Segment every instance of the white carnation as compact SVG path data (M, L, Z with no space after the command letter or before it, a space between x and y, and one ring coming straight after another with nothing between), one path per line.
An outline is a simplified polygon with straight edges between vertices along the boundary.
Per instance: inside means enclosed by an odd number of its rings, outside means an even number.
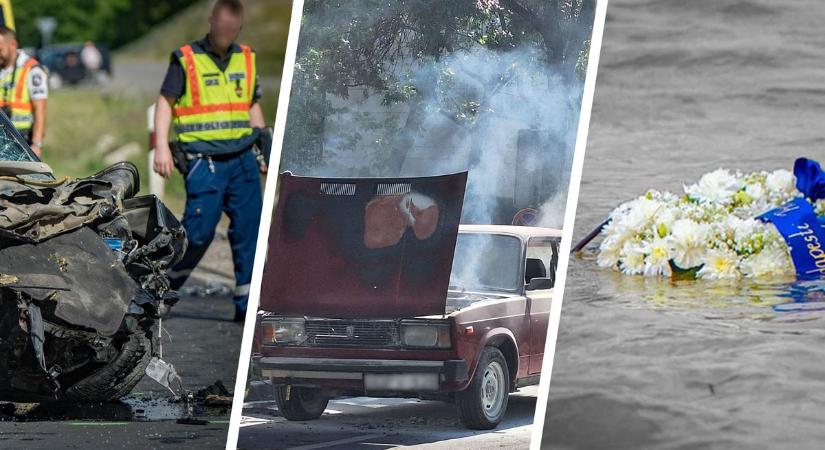
M666 239L660 238L654 238L651 242L646 242L641 246L645 255L645 259L644 276L658 276L660 275L670 277L672 273L670 265L671 253L670 245Z
M655 217L654 224L654 229L661 238L669 235L677 218L677 212L675 208L670 206L661 209L660 213Z
M690 197L702 202L723 203L727 203L738 191L744 187L744 182L733 175L727 170L720 169L703 175L697 183L683 188Z
M733 251L722 249L712 249L706 252L702 266L697 273L697 277L704 279L730 279L737 278L741 275L738 269L739 263L739 256Z
M647 224L651 223L657 213L663 207L660 202L642 197L633 202L627 214L620 221L619 226L627 228L631 230L637 231Z
M764 230L764 225L759 221L753 218L745 219L741 219L734 216L730 216L727 221L727 225L731 228L733 235L735 245L737 249L751 248L754 244L757 237Z
M766 196L765 188L759 183L749 183L745 188L745 193L751 198L753 202L760 203L764 201Z
M775 194L782 195L782 194L786 195L793 194L796 188L796 180L794 175L788 170L781 169L772 172L767 175L765 183L768 190Z
M743 259L740 264L740 268L743 275L747 277L777 277L793 275L795 270L791 259L786 249L777 247L771 247Z
M680 219L674 222L669 240L672 248L672 259L677 266L683 269L688 269L696 267L701 264L706 252L707 240L709 233L709 225L695 222L689 219Z
M621 242L613 236L609 236L604 239L600 245L599 253L597 257L597 262L598 266L606 268L615 268L618 263L621 247L622 249L623 242Z
M619 267L622 272L627 275L636 275L644 273L645 265L645 254L644 249L641 245L628 242L627 241L620 252Z

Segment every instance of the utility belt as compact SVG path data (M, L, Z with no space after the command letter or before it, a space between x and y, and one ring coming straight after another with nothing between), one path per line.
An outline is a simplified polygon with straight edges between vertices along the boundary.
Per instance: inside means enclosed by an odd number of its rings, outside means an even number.
M182 144L177 141L173 141L168 144L172 154L175 167L180 171L182 175L186 176L189 169L189 162L198 159L203 159L207 160L211 171L214 172L214 161L228 161L237 158L250 149L248 148L236 152L215 154L208 154L189 152L185 151ZM272 134L271 129L264 128L260 130L258 139L251 148L251 149L255 153L258 164L268 166L269 150L272 144Z
M185 177L188 174L190 161L201 159L208 161L211 172L214 172L214 162L223 162L232 160L251 150L249 148L239 151L230 153L212 154L194 153L185 151L179 142L170 142L170 149L172 153L174 165Z

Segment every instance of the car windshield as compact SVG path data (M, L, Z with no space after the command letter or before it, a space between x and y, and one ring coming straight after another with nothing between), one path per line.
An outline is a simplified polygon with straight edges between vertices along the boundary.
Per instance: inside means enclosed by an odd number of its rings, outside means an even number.
M27 149L10 128L13 125L7 120L0 120L0 151L0 161L37 161L33 154Z
M476 233L460 233L458 238L454 257L449 289L459 291L493 291L516 292L524 285L520 275L520 269L523 264L522 257L521 241L514 236Z

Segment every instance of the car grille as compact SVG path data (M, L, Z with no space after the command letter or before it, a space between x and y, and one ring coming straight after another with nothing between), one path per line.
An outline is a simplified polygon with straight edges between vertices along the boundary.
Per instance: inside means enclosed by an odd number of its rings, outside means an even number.
M400 344L398 322L385 320L324 320L308 319L305 323L305 333L307 337L305 345L321 347L396 347Z

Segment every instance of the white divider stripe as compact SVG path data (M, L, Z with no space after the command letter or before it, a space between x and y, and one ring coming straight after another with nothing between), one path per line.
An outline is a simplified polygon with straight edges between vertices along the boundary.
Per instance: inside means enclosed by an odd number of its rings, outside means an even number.
M268 238L274 206L277 183L290 95L304 3L304 0L293 0L289 31L276 115L270 159L270 165L264 193L262 214L260 223L246 318L244 327L235 385L233 402L226 444L226 450L236 450L238 437L243 407L243 399L246 387L255 320L259 301L263 269L266 256Z
M572 168L564 221L557 276L551 308L549 325L545 347L543 363L532 433L530 450L540 450L553 364L556 343L568 266L580 184L593 100L608 0L597 0L588 64L586 75Z

